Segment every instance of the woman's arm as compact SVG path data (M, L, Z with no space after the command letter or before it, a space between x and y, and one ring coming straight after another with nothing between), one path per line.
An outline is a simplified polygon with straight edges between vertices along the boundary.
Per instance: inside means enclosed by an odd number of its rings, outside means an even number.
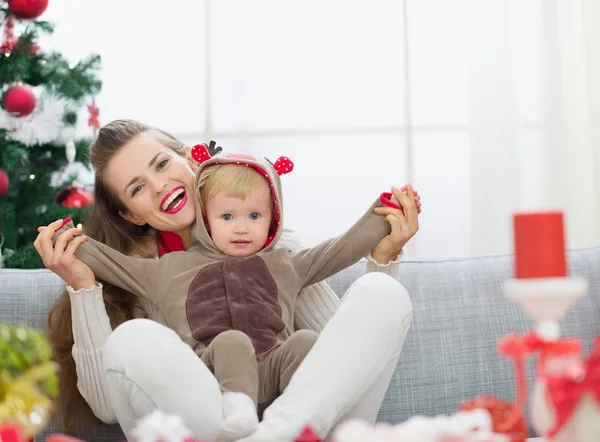
M85 289L75 290L70 286L66 286L70 297L74 343L72 354L75 364L77 376L77 388L92 410L95 416L103 422L109 424L117 423L116 415L108 402L106 392L106 382L101 354L101 350L112 330L102 295L102 284L96 283L93 287Z
M365 270L365 273L378 272L387 274L393 278L398 279L400 271L400 264L403 253L402 250L395 259L387 260L383 260L380 262L373 257L373 253L370 253L367 257L367 262Z

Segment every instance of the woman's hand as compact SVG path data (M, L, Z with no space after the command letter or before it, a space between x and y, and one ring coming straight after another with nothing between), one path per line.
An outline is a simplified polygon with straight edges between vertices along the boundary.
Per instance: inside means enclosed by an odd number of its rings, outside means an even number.
M392 201L404 208L404 211L387 206L375 208L375 213L382 215L386 215L385 220L391 225L391 233L380 241L372 251L371 255L375 261L381 264L386 264L396 259L406 244L416 233L419 229L418 216L421 211L421 198L411 185L407 184L401 188L392 188L392 193L394 197Z
M63 220L58 220L45 227L38 227L38 236L34 242L34 246L38 253L42 259L44 266L56 274L68 284L76 290L84 288L91 288L95 283L95 276L92 270L85 264L81 261L75 258L74 253L81 244L85 242L87 238L81 235L83 229L77 228L71 228L60 234L53 247L52 238L61 225Z

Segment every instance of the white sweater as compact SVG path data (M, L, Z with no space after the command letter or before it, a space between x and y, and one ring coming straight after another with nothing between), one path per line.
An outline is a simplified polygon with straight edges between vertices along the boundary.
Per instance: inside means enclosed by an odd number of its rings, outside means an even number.
M96 417L108 424L117 423L117 419L107 399L104 372L101 355L101 349L112 331L104 303L101 284L97 283L94 287L75 291L72 287L66 286L70 296L73 326L74 345L72 351L78 379L77 384L79 391L91 408ZM301 291L297 300L295 314L295 322L298 329L310 329L320 332L336 310L340 299L324 281L312 285ZM365 272L384 272L396 278L399 268L400 258L385 265L378 264L369 255ZM305 246L288 230L284 229L277 246L294 250ZM149 318L162 324L164 321L161 314L152 303L140 298L139 302Z

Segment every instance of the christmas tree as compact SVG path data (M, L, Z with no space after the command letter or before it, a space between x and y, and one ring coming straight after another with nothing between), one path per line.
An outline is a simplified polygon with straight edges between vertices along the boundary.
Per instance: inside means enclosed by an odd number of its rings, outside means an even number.
M53 33L53 25L39 18L48 7L48 0L0 0L0 19L3 41L0 51L0 85L2 92L0 115L0 266L16 268L39 268L44 265L32 245L37 235L37 227L71 215L76 224L81 223L91 196L88 191L73 181L83 166L89 173L86 152L90 139L77 139L75 129L80 111L87 107L89 114L90 138L98 127L98 111L92 100L102 87L98 75L101 57L93 54L78 62L68 61L60 53L39 46L40 35Z

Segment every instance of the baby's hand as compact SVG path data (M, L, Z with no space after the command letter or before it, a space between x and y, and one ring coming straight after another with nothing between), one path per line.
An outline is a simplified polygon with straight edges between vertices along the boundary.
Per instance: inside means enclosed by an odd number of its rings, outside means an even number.
M421 213L421 196L419 195L417 190L413 189L415 206L416 206L418 214L419 213ZM400 204L398 200L395 196L392 196L391 202L392 202L400 206ZM404 192L406 195L407 191L407 186L405 185L400 188L400 191Z

